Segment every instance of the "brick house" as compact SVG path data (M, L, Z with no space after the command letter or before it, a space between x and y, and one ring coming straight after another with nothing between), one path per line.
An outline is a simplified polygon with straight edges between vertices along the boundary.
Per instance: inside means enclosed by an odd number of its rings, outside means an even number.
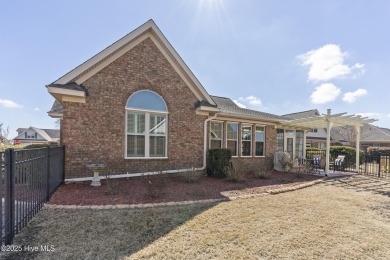
M233 160L241 160L250 165L274 154L275 150L290 150L303 155L304 146L304 131L277 129L284 117L247 109L240 108L229 98L210 96L168 41L153 21L150 20L51 84L47 85L48 92L56 99L48 115L61 119L61 142L66 148L65 164L66 178L82 180L93 175L85 166L86 163L105 163L110 174L137 174L159 170L172 172L193 167L202 170L206 165L206 153L209 148L226 147L232 150L234 156Z

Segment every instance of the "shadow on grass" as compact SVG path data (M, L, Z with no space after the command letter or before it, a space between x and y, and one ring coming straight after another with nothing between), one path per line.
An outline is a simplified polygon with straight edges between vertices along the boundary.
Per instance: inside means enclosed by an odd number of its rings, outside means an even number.
M133 254L201 213L215 206L215 203L139 209L86 210L82 209L75 210L66 209L46 209L40 212L21 233L15 237L14 245L24 248L37 246L39 250L34 252L24 250L20 252L12 252L5 255L0 255L0 259L116 259ZM50 252L40 251L42 245L54 246L54 251Z
M371 176L355 175L356 176L340 177L335 177L327 180L325 183L326 184L349 189L352 189L358 192L371 192L382 195L390 197L390 181L387 179L379 178Z

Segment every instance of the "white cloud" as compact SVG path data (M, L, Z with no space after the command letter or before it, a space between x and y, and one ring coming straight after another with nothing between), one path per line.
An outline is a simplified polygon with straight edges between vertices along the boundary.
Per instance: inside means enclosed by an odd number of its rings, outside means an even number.
M254 106L258 107L262 105L262 103L261 99L252 95L245 97L240 97L236 100L233 100L237 105L243 108L246 108L248 104L250 106Z
M38 108L34 108L34 111L40 111L40 109Z
M355 102L358 97L362 96L367 94L367 90L365 89L359 89L353 92L349 92L345 93L343 97L343 101L348 102L346 103L351 103Z
M315 104L322 104L327 103L333 101L340 95L341 92L342 91L333 84L329 83L324 83L317 87L311 96L311 102Z
M359 115L363 117L373 118L375 119L382 118L386 117L386 116L386 115L386 114L374 112L365 112L363 113L356 113L356 115ZM389 113L388 117L389 116L390 118L390 114Z
M7 108L22 108L23 106L13 101L4 99L0 99L0 105L1 105Z
M242 108L246 108L246 106L238 101L239 100L233 100L233 102L237 105Z
M306 65L310 67L308 74L308 81L326 81L338 78L349 75L356 72L364 73L364 64L357 63L351 66L344 64L344 58L349 54L346 52L342 52L339 45L332 44L327 44L319 48L297 56L302 62L302 65Z

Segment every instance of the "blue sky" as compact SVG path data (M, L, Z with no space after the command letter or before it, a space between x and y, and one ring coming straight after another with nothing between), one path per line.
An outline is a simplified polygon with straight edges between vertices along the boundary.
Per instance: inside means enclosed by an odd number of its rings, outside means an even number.
M47 93L46 86L148 20L153 19L170 42L210 94L228 97L249 108L276 114L284 114L316 108L323 114L330 107L334 113L363 114L380 120L375 125L390 127L389 89L390 61L389 49L390 41L390 1L344 1L340 0L312 1L189 0L143 1L3 1L0 8L0 120L11 129L9 137L16 137L16 128L32 126L43 128L55 128L54 120L46 114L54 99Z

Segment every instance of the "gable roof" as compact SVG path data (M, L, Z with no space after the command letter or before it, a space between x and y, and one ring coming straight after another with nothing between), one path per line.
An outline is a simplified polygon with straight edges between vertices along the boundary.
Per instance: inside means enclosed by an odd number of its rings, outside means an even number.
M34 127L31 127L27 128L19 128L17 129L18 133L19 133L17 137L14 138L14 140L20 140L25 139L24 137L24 133L30 130L34 131L35 132L41 136L44 140L49 141L53 141L51 142L58 141L60 138L60 130L56 129L42 129ZM41 140L43 139L38 139Z
M293 113L282 115L285 117L292 119L297 119L309 117L320 116L320 114L318 110L316 109L312 109L310 110L299 112Z
M61 103L61 95L64 95L63 91L59 93L55 92L55 88L60 88L70 90L75 90L80 91L79 87L73 88L75 86L80 85L88 79L130 50L144 40L150 37L165 57L194 93L200 101L204 99L210 104L215 105L213 101L207 92L195 76L156 25L153 20L150 20L145 23L108 47L83 63L51 84L47 86L50 93L54 95L54 93L58 95L56 97ZM79 98L76 102L84 102L86 101ZM66 95L71 95L73 94L66 93Z
M244 117L244 118L261 119L271 120L274 121L284 120L287 119L281 116L263 112L244 108L242 108L237 105L230 99L225 97L211 96L217 105L217 106L220 110L220 113L228 115Z
M369 124L364 124L361 128L360 138L360 142L364 142L385 143L387 142L390 143L390 129L377 127L377 126ZM340 141L349 141L350 137L355 135L354 134L354 129L351 127L346 126L342 127L335 127L331 129L331 134L334 139Z

